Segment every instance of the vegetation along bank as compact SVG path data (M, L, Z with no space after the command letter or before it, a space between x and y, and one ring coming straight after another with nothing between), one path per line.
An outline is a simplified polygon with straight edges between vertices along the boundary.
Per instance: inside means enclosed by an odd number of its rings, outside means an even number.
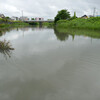
M100 30L100 17L95 17L85 18L79 17L81 18L76 17L76 13L73 14L75 15L71 17L69 12L66 10L62 10L60 11L59 11L55 18L55 23L56 27L61 28L72 28L87 29L95 29L93 30L97 29L95 30Z
M20 26L21 25L26 26L30 24L26 23L25 23L21 21L15 21L4 18L0 18L0 28L2 28L14 26Z

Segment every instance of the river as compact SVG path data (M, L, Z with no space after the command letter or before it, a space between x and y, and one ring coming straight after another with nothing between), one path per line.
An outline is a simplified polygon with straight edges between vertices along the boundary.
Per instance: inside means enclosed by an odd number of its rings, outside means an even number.
M10 43L14 49L14 50L9 51L9 54L4 53L0 52L0 100L100 100L100 38L93 38L92 36L80 35L65 34L61 34L53 29L54 28L49 28L43 27L45 28L33 27L24 27L22 28L13 28L2 32L0 37L0 41L7 40L5 41L10 41Z

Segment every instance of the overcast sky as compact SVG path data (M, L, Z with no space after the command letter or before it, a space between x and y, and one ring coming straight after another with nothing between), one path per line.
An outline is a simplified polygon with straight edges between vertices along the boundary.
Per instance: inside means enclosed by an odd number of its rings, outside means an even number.
M73 15L74 11L76 11L76 15L79 16L81 16L85 14L90 15L94 14L93 13L93 10L95 6L96 8L96 14L100 15L98 14L100 14L99 10L100 12L100 0L0 0L0 13L2 13L6 16L11 16L9 17L14 16L22 16L22 9L23 11L23 15L29 17L29 18L32 17L42 17L46 19L53 18L54 18L59 10L64 9L69 9L67 10L71 13L71 17Z

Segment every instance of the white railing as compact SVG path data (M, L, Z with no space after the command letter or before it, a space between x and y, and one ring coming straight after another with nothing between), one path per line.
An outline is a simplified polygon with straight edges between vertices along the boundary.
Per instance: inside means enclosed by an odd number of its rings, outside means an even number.
M27 20L29 21L24 21L27 22L53 22L55 20Z

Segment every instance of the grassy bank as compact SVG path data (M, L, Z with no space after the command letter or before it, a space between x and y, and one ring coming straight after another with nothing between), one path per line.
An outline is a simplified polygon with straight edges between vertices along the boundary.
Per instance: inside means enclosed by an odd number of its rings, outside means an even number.
M12 27L17 26L29 26L29 24L28 23L18 22L15 22L11 23L4 23L0 24L0 28Z
M0 18L0 28L8 27L17 26L28 26L30 24L26 23L25 23L21 21L14 21L6 19L4 19Z
M54 23L53 22L49 23L50 22L45 22L44 21L43 26L52 27L54 26Z
M79 18L78 18L71 20L59 20L56 24L57 28L72 28L83 29L87 29L100 30L100 17L94 17L92 18L85 19Z

